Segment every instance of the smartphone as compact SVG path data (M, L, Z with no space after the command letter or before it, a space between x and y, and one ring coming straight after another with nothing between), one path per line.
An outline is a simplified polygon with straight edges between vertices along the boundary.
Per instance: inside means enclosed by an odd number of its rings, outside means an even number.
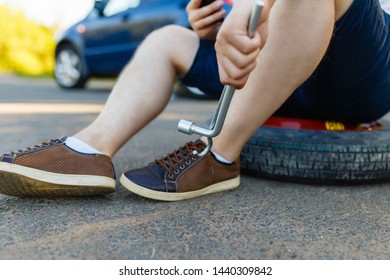
M216 0L203 0L200 6L201 7L207 6L208 5L215 1Z

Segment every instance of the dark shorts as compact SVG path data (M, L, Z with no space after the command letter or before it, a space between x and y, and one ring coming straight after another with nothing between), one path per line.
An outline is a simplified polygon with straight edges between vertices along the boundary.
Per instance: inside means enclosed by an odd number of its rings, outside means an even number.
M344 121L349 122L370 122L380 118L390 110L390 16L381 9L378 0L355 0L347 12L336 22L332 39L325 56L315 71L304 84L299 87L275 114L284 116ZM182 81L188 85L197 87L209 95L219 97L223 87L219 81L217 62L213 42L201 40L198 52L191 68Z
M223 86L220 82L216 54L213 41L201 39L199 47L193 63L186 76L182 79L183 83L189 86L193 86L198 88L206 94L210 96L218 98L222 94Z

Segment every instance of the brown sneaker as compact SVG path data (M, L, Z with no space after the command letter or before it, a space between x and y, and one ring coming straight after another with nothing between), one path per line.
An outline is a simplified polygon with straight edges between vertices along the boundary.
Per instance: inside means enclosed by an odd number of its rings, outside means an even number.
M124 187L138 195L157 200L170 201L177 201L196 197L207 194L228 190L238 187L240 183L240 178L239 174L240 170L239 160L231 164L225 164L217 161L213 154L209 153L200 158L193 155L194 150L202 152L206 145L200 139L194 143L190 142L183 147L161 159L154 162L143 168L138 169L126 172L121 176L120 181Z
M110 157L100 154L84 154L71 149L64 142L66 137L50 141L46 143L0 156L0 193L3 194L22 197L50 197L81 196L104 195L115 191L115 172Z

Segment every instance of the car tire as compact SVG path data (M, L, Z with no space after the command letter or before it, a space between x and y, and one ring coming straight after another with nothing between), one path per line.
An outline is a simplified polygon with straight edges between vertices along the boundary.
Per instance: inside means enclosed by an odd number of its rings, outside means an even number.
M55 80L59 86L66 89L81 88L85 87L88 77L85 63L83 59L74 47L70 45L61 45L56 52L55 63Z
M316 184L327 184L344 185L378 183L390 180L390 131L385 129L374 131L350 131L299 130L279 128L261 127L253 136L244 147L241 154L241 167L243 172L266 178L294 182Z

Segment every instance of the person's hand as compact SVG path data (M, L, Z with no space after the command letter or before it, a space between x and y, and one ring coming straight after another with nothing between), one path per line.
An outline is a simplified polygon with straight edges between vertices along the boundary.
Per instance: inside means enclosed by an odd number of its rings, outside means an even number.
M226 11L222 8L224 4L224 0L217 0L206 6L200 7L202 0L191 0L187 6L186 10L188 14L189 21L192 28L200 38L211 40L215 40L222 23L222 21L226 14Z
M216 47L220 79L223 84L233 86L238 89L242 88L245 84L251 71L256 67L256 59L259 53L262 43L262 39L259 32L255 32L254 38L248 38L248 25L253 5L253 1L239 1L225 20L217 36Z

